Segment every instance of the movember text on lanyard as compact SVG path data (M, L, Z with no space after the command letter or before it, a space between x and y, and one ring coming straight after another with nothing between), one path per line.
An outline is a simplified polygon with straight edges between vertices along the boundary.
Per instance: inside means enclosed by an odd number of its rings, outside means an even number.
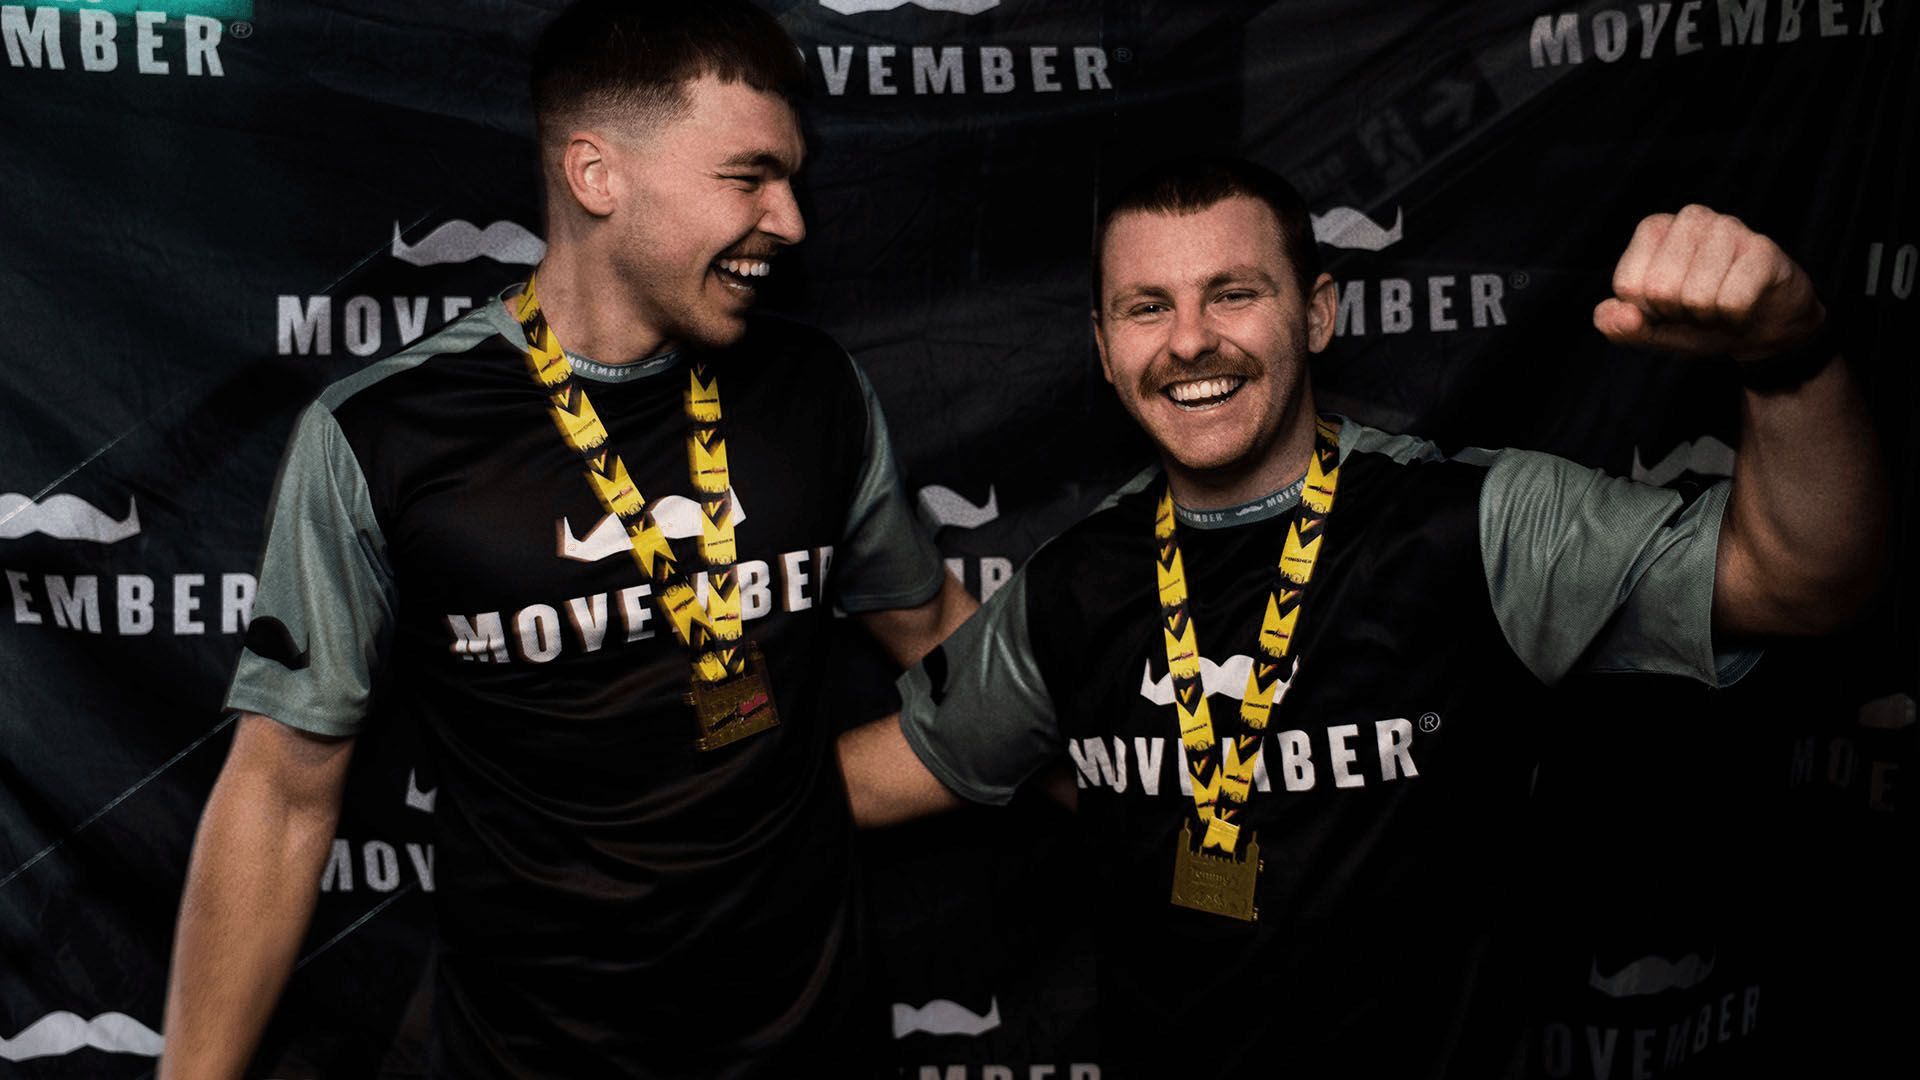
M743 639L729 475L717 377L700 357L692 363L684 402L690 475L702 509L698 549L708 574L708 601L702 606L689 574L677 567L671 546L617 454L607 444L607 434L540 307L532 278L511 305L527 339L529 369L548 397L549 410L565 442L581 456L587 478L602 506L619 520L628 535L635 561L653 584L654 604L691 656L692 673L690 698L701 730L694 745L707 751L775 726L779 719L758 647Z
M1162 490L1155 522L1157 580L1166 653L1197 816L1205 829L1196 851L1189 821L1183 823L1173 879L1173 904L1249 921L1256 921L1255 890L1260 862L1257 842L1249 831L1244 854L1239 851L1240 828L1235 820L1247 803L1274 697L1294 637L1298 616L1319 554L1325 523L1332 507L1338 475L1338 426L1324 416L1315 424L1315 443L1298 507L1290 517L1284 547L1258 638L1258 649L1239 710L1240 726L1230 739L1217 737L1200 677L1196 629L1192 618L1170 487Z

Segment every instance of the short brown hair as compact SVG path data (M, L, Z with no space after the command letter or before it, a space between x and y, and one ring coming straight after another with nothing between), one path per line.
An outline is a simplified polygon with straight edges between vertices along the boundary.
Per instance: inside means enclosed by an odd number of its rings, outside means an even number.
M1093 307L1096 314L1101 311L1104 243L1113 219L1123 213L1189 214L1204 210L1230 197L1243 196L1260 200L1272 210L1279 228L1282 251L1294 273L1303 296L1310 295L1321 268L1307 204L1294 187L1276 172L1245 159L1214 155L1177 158L1152 166L1101 198L1093 256Z
M617 116L644 125L677 118L687 107L686 84L706 75L795 101L806 89L806 74L797 46L772 16L743 0L581 0L565 9L544 31L533 53L531 87L538 134L543 146L560 118Z

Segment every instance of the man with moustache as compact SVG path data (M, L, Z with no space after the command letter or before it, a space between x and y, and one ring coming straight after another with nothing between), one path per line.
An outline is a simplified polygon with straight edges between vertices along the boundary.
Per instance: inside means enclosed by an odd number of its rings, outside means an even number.
M1094 332L1105 374L1164 462L1041 550L975 617L901 679L902 714L846 734L840 747L859 824L883 825L967 801L1003 804L1034 771L1066 754L1074 764L1100 943L1098 1002L1103 1068L1122 1075L1502 1076L1520 1032L1491 943L1514 872L1545 688L1575 670L1673 673L1724 686L1751 667L1755 638L1829 630L1855 610L1875 581L1885 512L1876 439L1806 274L1770 240L1703 206L1645 218L1627 247L1593 322L1613 342L1731 360L1744 385L1736 477L1693 495L1619 480L1539 452L1470 450L1448 458L1430 443L1317 412L1307 365L1333 338L1336 289L1317 264L1306 207L1284 180L1246 161L1192 159L1160 167L1105 203L1098 235Z
M904 667L973 609L910 516L872 389L844 352L813 329L748 314L758 288L805 230L790 182L805 151L791 102L805 80L794 44L771 18L744 1L687 5L586 0L560 15L534 53L533 94L547 198L547 253L532 277L437 334L333 386L300 419L278 483L252 625L227 704L243 715L198 833L175 946L163 1077L238 1076L294 963L337 820L350 748L375 712L417 715L439 774L432 1070L442 1076L793 1076L811 1068L857 1071L882 1018L857 1009L859 927L852 895L848 809L832 748L838 718L825 658L834 607L853 613Z

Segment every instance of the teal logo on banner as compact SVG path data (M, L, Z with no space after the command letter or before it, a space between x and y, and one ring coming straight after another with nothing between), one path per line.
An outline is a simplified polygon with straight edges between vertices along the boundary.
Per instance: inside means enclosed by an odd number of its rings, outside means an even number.
M28 0L25 6L69 10L93 10L128 17L138 12L158 12L173 17L193 15L226 20L251 20L254 10L253 0Z

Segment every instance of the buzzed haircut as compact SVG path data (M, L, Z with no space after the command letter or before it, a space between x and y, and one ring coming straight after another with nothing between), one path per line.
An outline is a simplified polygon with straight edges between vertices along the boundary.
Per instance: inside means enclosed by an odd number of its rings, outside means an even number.
M1217 155L1203 155L1173 159L1154 165L1101 197L1093 256L1093 310L1099 315L1102 306L1104 245L1113 218L1124 213L1193 214L1235 196L1251 197L1268 205L1278 222L1283 253L1305 298L1322 269L1307 206L1295 187L1274 171L1249 160Z
M806 89L806 74L797 46L773 17L745 0L581 0L565 9L542 33L532 58L531 90L540 145L566 133L555 128L569 124L617 122L644 127L680 118L690 105L685 86L705 75L795 101Z

